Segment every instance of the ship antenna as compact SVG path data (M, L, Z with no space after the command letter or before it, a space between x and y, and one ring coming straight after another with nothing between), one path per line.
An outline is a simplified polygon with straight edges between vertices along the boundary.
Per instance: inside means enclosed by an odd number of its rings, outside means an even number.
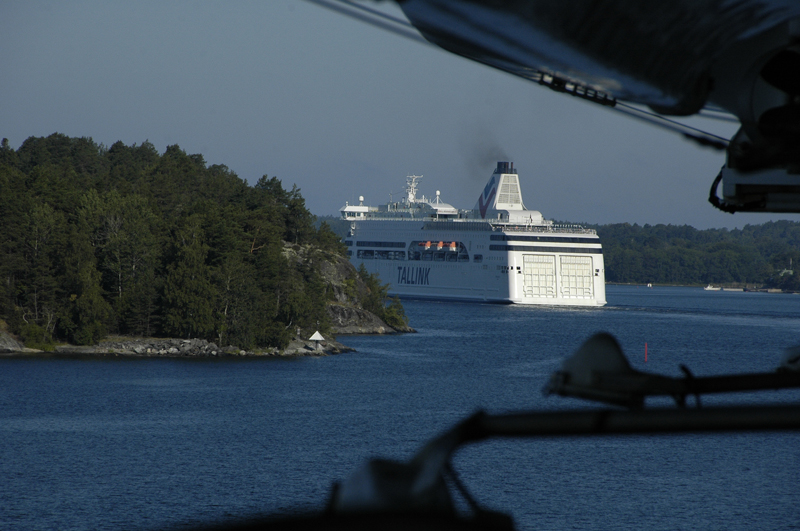
M407 200L409 204L416 202L417 181L423 177L422 175L419 176L415 175L407 176L407 186L406 190L407 194Z

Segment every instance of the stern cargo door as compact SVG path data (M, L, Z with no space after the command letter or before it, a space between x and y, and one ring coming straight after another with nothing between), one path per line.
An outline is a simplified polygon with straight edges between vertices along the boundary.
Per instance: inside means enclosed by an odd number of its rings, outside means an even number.
M594 283L593 280L592 261L591 257L585 256L560 256L561 278L561 296L564 298L573 298L590 299L594 297L593 288Z
M526 297L542 297L555 298L556 294L555 283L555 257L552 255L543 255L523 254L523 295Z

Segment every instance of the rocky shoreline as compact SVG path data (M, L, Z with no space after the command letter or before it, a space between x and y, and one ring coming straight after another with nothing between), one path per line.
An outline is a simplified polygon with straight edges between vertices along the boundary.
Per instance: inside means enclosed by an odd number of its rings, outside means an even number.
M180 358L266 357L323 356L355 351L356 350L333 340L320 341L318 345L313 341L294 339L283 351L276 348L269 349L243 350L235 346L218 347L215 343L200 339L152 338L115 337L101 341L96 345L85 346L69 345L56 345L52 351L46 351L24 347L21 343L6 335L7 340L0 345L0 355L32 355L81 356L169 357Z
M327 309L332 325L334 331L336 335L375 335L405 333L413 333L417 331L410 327L395 328L388 325L374 314L368 311L355 307L336 304L329 304Z
M57 345L54 350L55 354L75 355L153 357L199 358L226 357L271 357L316 356L328 355L354 351L353 349L333 340L320 341L318 346L314 341L298 339L293 340L288 347L282 350L276 349L243 350L235 346L218 347L215 343L200 339L146 338L113 337L93 346Z
M53 351L45 351L28 348L4 331L0 331L0 355L25 355L38 354L49 355L154 357L195 358L252 357L288 357L333 355L356 350L332 339L317 342L296 337L285 349L280 350L276 348L266 349L244 350L234 346L220 347L214 343L201 339L149 338L119 336L108 338L95 345L87 346L65 345L56 345ZM359 335L390 334L416 332L409 326L399 330L389 326L373 314L362 309L339 305L330 305L328 311L335 335Z

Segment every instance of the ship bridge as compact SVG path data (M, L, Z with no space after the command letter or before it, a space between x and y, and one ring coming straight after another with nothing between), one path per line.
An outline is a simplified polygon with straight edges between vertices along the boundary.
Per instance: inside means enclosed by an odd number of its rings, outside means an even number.
M363 204L364 200L364 196L359 196L359 205L349 205L349 202L346 202L344 207L340 208L341 217L344 219L365 219L369 211L371 210L370 207Z

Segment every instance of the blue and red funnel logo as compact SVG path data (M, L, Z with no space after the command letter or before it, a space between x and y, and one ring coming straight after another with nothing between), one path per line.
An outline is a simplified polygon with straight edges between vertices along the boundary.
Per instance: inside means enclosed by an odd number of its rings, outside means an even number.
M482 219L485 219L485 214L495 195L496 194L497 184L495 175L494 174L487 184L481 196L479 196L478 204L480 213Z

